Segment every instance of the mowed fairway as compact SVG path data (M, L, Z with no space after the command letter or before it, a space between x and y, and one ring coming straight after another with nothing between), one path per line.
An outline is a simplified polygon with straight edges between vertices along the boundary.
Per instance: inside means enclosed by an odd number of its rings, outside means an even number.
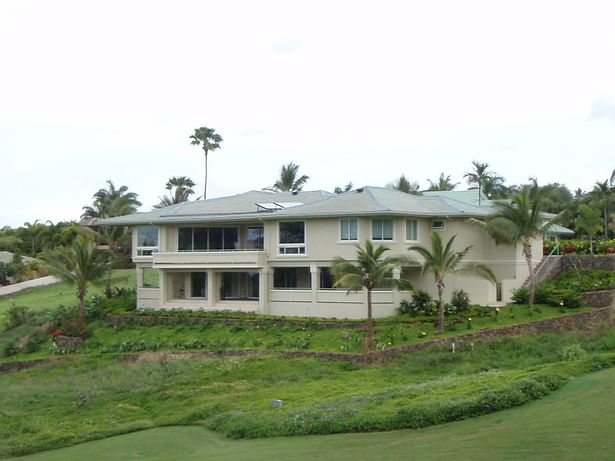
M210 460L373 460L544 460L614 460L615 454L615 368L576 378L561 390L541 400L522 407L464 421L417 430L374 433L280 438L253 440L229 440L199 427L173 427L153 429L14 459L25 461L63 461L89 459L100 461L118 460L177 461Z

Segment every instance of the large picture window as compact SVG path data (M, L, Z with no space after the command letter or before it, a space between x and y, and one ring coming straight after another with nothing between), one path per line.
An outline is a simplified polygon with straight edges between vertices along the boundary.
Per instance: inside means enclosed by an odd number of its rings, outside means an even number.
M264 230L262 226L254 227L247 227L247 249L258 249L262 250L264 246Z
M341 219L340 222L340 241L358 241L358 223L357 219Z
M279 254L305 254L305 221L296 221L292 222L279 222Z
M212 251L231 250L235 249L238 244L238 229L235 227L183 227L178 229L178 251Z
M372 222L372 240L393 240L393 219L373 219Z
M309 267L278 267L274 269L274 289L311 289L311 273Z

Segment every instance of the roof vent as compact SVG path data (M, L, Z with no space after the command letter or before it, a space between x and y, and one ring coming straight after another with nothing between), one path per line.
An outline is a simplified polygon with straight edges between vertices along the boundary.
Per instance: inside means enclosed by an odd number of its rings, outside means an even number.
M361 193L365 190L364 189L362 186L361 188L357 188L356 191L357 193Z
M292 191L292 195L296 195L294 196L298 195L299 192L295 190L296 191Z

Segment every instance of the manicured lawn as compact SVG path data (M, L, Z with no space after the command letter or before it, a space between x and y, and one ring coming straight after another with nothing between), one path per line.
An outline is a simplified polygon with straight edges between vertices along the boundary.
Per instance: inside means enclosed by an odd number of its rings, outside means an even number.
M103 461L137 459L143 461L249 460L303 460L328 459L357 461L377 459L384 460L440 460L444 459L482 461L503 460L612 460L615 452L615 438L612 433L615 410L615 368L576 378L561 390L539 401L521 407L463 421L423 429L377 433L363 433L234 441L226 439L201 427L174 427L158 428L87 443L64 449L45 452L17 459L24 461L57 461L88 459Z

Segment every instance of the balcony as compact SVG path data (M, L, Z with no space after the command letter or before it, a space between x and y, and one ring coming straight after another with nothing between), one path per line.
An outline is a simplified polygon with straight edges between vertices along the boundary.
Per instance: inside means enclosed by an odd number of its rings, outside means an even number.
M161 269L256 269L264 266L267 259L267 253L262 250L239 249L239 250L188 251L182 252L161 252L153 254L153 267Z

